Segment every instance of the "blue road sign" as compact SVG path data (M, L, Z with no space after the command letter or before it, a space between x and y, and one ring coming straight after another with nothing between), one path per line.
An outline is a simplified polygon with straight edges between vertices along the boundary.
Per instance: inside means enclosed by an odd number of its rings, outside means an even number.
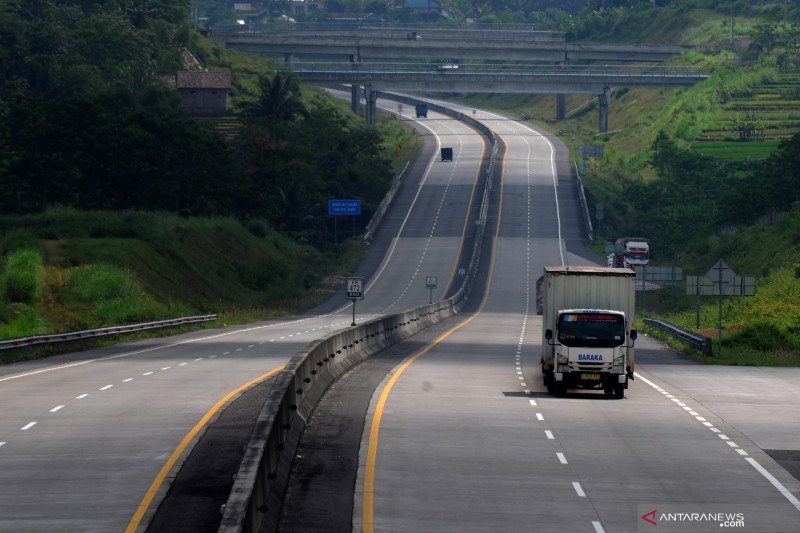
M361 215L361 200L335 199L330 199L328 202L328 215Z

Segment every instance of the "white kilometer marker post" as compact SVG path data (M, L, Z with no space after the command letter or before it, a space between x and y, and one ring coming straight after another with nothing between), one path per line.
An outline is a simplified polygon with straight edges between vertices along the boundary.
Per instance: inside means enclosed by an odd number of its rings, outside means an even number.
M65 407L64 405L59 405L50 410L51 413L54 413Z
M37 424L36 420L27 424L21 428L21 431L25 431Z

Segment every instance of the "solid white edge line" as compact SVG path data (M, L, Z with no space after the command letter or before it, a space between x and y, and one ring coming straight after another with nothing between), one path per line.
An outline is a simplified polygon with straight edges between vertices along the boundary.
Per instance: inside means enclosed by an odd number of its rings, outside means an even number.
M605 533L604 529L599 521L593 521L592 524L594 528L596 533Z
M740 449L736 449L739 453L781 493L800 512L800 501L779 481L754 459L751 457L746 457L746 452ZM635 376L651 386L655 388L655 384L643 377L639 374L635 372ZM718 432L720 431L716 428L711 427L712 431ZM721 438L725 435L717 435ZM705 424L708 422L702 422Z
M782 493L796 509L800 512L800 502L784 485L765 469L754 459L750 457L745 457L745 460L748 462L772 484L777 490Z
M586 494L582 488L579 482L572 482L572 484L576 492L579 497L586 497Z

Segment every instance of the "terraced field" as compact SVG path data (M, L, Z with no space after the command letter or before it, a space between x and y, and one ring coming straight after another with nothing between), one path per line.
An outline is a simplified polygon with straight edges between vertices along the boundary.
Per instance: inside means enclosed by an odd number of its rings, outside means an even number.
M720 114L718 120L708 128L704 129L693 146L698 152L725 159L762 159L768 156L781 140L787 139L800 131L800 73L783 74L776 80L752 87L751 90L733 93Z

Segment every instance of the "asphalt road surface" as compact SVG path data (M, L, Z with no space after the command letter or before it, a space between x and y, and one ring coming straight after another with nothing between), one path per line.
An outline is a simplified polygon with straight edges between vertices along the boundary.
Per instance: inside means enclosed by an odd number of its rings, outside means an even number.
M231 400L255 383L265 380L308 342L351 325L350 308L339 293L336 300L303 317L153 339L0 367L0 531L120 531L147 523L191 446L203 431L217 403ZM476 132L455 121L432 113L421 131L428 139L425 154L410 172L390 212L371 245L370 255L361 270L368 282L366 298L357 304L358 322L382 313L401 311L428 302L425 274L439 275L441 292L453 274L485 142ZM454 148L454 162L441 163L433 149L444 143Z
M535 282L546 265L591 265L594 259L582 248L580 219L565 148L555 138L512 120L477 110L476 117L498 133L507 145L497 234L488 289L477 313L455 317L379 355L366 366L349 373L327 393L308 425L299 450L281 524L281 531L515 531L686 531L800 532L800 483L789 471L800 462L800 370L703 366L687 360L660 343L643 335L637 342L637 374L623 400L608 400L601 391L571 390L564 399L546 395L540 369L541 317L535 314ZM353 479L349 484L333 482L334 478Z

